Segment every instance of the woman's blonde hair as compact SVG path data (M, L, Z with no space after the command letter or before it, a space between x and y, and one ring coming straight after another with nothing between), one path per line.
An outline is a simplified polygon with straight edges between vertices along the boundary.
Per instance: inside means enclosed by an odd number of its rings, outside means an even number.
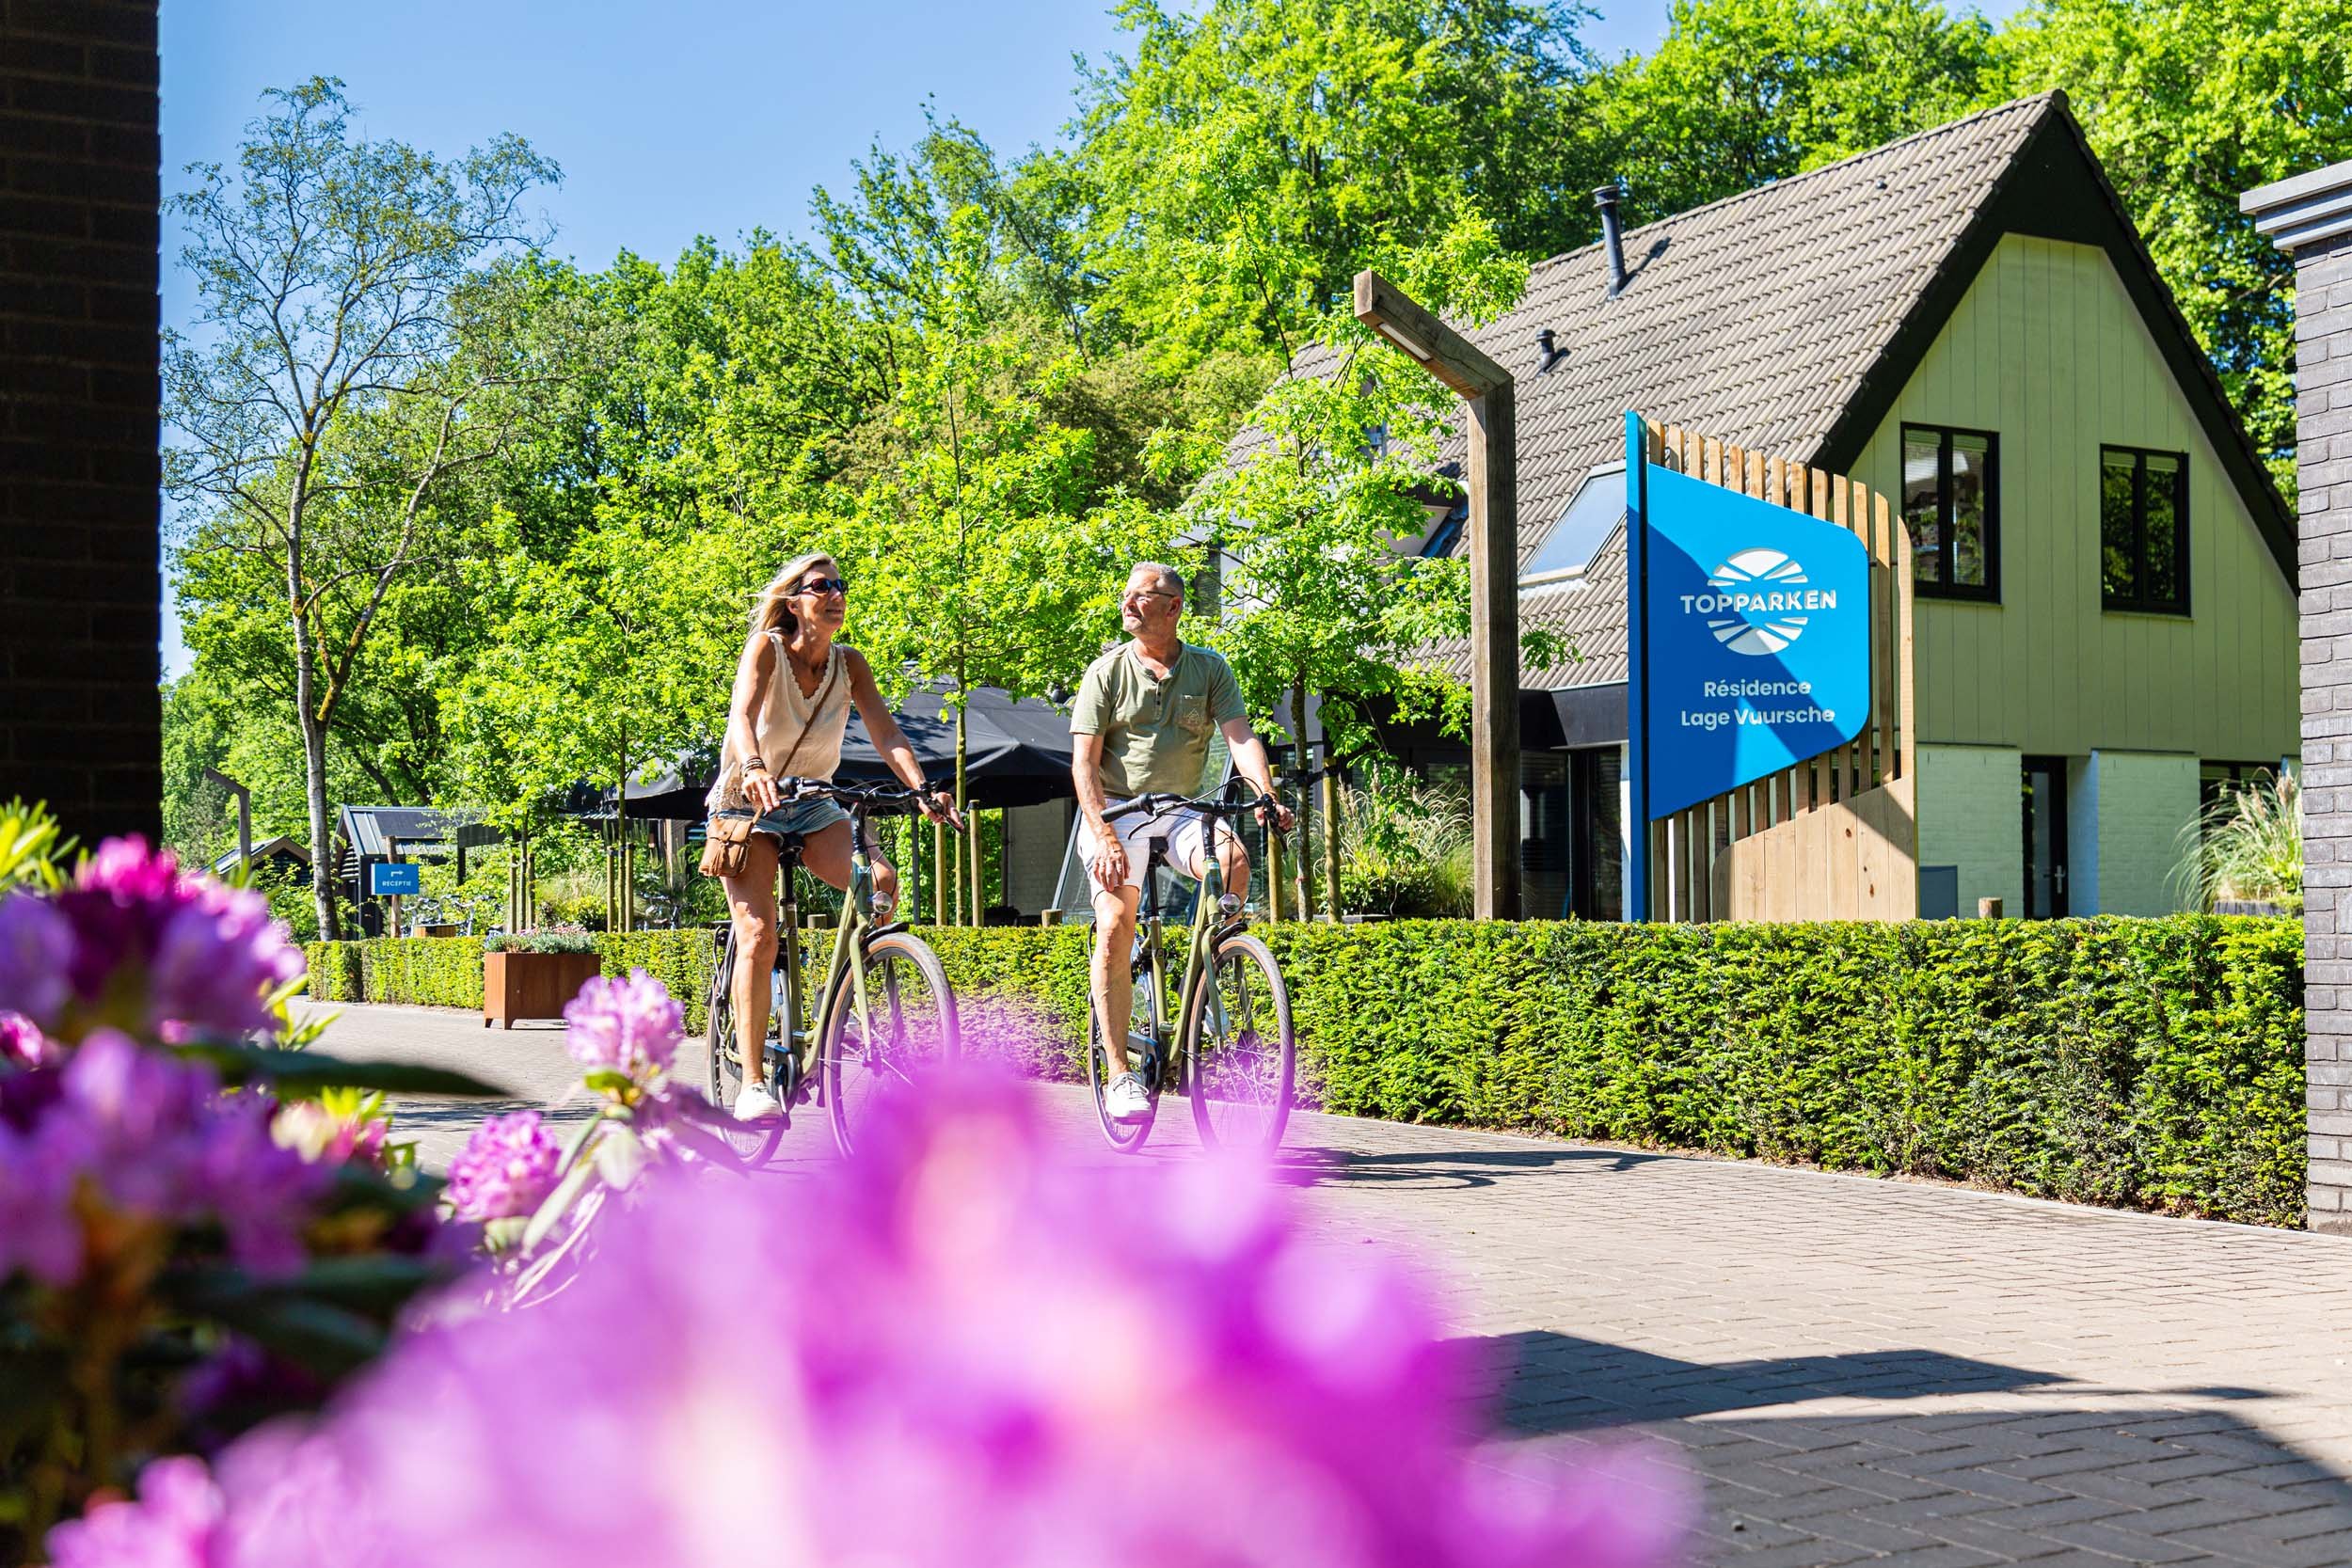
M801 555L787 562L756 597L752 613L750 630L755 636L774 629L788 637L795 635L798 629L797 618L788 603L790 593L810 567L819 562L832 563L838 572L838 562L827 552L818 551Z

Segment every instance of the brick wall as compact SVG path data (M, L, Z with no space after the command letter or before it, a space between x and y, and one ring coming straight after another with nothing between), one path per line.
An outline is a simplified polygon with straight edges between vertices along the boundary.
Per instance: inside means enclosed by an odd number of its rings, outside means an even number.
M1918 864L1958 866L1958 914L1974 918L1980 897L2001 897L2006 915L2017 916L2023 910L2020 752L2010 748L1925 744L1916 747Z
M2249 192L2241 206L2296 262L2297 448L2303 796L2306 862L2306 1056L2309 1117L2308 1224L2316 1230L2352 1235L2352 161Z
M156 0L0 0L0 800L16 794L49 799L77 834L159 830L158 331L159 149Z
M2071 914L2161 915L2185 907L2173 875L2183 851L2182 833L2198 815L2200 765L2196 756L2098 751L2070 770L2068 856Z

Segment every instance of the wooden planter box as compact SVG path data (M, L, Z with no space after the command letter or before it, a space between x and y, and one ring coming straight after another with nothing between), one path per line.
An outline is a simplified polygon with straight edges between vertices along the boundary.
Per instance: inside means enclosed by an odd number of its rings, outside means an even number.
M495 1020L510 1030L515 1020L558 1019L583 985L600 973L601 959L597 954L543 953L500 951L484 954L484 1024L486 1029Z

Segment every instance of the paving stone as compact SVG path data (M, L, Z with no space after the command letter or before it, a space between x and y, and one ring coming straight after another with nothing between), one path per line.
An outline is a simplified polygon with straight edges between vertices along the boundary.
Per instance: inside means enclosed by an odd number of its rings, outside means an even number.
M1692 1560L1753 1568L1836 1568L1850 1561L1953 1568L1987 1563L2209 1562L2282 1568L2352 1564L2352 1240L2071 1207L1982 1192L1462 1131L1300 1115L1281 1168L1327 1245L1380 1247L1421 1259L1455 1333L1494 1356L1493 1395L1475 1403L1505 1422L1496 1467L1539 1477L1580 1463L1598 1443L1661 1441L1706 1482ZM558 1027L484 1035L475 1014L354 1006L332 1035L351 1054L405 1056L479 1071L513 1085L521 1105L553 1100L572 1080ZM428 1165L444 1164L485 1111L420 1103L401 1115ZM1109 1163L1082 1091L1049 1086L1040 1096L1077 1158ZM787 1174L831 1157L821 1116L795 1124L779 1163ZM1197 1159L1187 1117L1161 1117L1144 1165Z

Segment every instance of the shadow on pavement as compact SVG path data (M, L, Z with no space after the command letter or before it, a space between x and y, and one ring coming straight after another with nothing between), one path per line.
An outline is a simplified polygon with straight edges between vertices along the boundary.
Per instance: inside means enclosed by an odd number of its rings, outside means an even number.
M1475 1188L1491 1186L1503 1180L1567 1165L1597 1165L1614 1173L1675 1157L1624 1150L1533 1147L1364 1152L1308 1145L1284 1148L1273 1165L1278 1179L1297 1187L1353 1182Z
M1979 1563L2247 1563L2315 1568L2352 1562L2352 1483L2233 1410L2114 1406L2115 1389L2093 1389L2045 1373L1916 1349L1702 1364L1543 1330L1466 1341L1493 1357L1504 1433L1518 1440L1505 1467L1534 1473L1576 1460L1622 1427L1674 1447L1705 1484L1691 1561L1820 1568L1863 1560L1920 1568ZM1736 1412L1828 1398L1913 1399L1970 1394L1989 1396L1982 1410L1927 1407L1866 1416L1786 1413L1740 1418ZM2258 1390L2149 1390L2153 1398L2264 1399Z
M1715 1363L1693 1362L1541 1329L1472 1341L1486 1354L1502 1398L1503 1423L1513 1432L1533 1434L1704 1416L1825 1398L1913 1398L1932 1394L2002 1392L2066 1384L2065 1377L1926 1350L1871 1351Z

